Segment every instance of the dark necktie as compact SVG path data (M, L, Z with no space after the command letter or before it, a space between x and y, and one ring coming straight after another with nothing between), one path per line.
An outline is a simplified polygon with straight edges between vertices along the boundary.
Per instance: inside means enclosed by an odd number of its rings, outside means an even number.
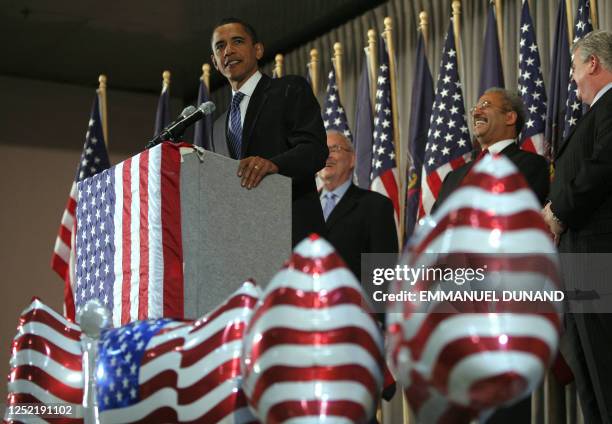
M241 159L242 131L241 117L240 108L240 104L245 94L241 92L236 92L233 96L230 107L228 135L229 141L230 153L232 158L237 159Z

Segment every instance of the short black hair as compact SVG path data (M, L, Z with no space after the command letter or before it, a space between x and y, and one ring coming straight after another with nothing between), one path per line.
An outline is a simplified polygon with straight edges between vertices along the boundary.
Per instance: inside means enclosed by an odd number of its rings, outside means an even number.
M216 29L221 26L229 24L238 24L242 26L244 30L245 30L252 40L254 44L260 42L254 27L245 21L238 18L232 17L222 18L214 27L213 30L213 34ZM211 33L211 46L212 44L212 39L213 35Z

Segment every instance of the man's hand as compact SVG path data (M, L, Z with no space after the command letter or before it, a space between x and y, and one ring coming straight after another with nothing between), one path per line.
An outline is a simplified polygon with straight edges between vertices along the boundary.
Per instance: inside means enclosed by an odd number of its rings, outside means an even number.
M549 201L542 210L541 213L542 217L549 228L554 237L555 244L558 244L560 234L564 231L564 228L559 221L555 217L550 207L551 203Z
M241 179L241 185L249 189L256 187L266 175L278 173L278 167L272 162L266 159L257 156L244 158L240 161L237 174Z

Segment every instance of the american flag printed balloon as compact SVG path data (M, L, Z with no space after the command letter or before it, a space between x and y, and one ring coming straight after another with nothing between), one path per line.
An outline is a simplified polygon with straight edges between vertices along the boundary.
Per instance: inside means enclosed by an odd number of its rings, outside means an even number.
M100 423L162 422L167 423L228 423L242 424L258 422L249 409L246 398L241 388L242 378L240 362L244 335L262 291L251 282L246 282L223 303L210 313L195 321L178 321L163 319L132 322L126 326L104 330L99 341L95 372ZM13 346L8 391L8 404L35 403L80 405L83 399L83 382L81 328L65 319L36 299L23 313ZM82 418L67 417L63 422L82 422Z
M330 244L316 235L312 235L297 245L289 260L269 284L250 324L244 341L243 370L243 387L253 411L262 422L271 423L295 422L306 423L367 422L374 414L383 381L383 337L376 320L370 315L361 286Z
M83 421L79 408L83 399L83 379L81 345L81 331L79 326L71 322L35 298L27 308L22 312L12 345L7 389L8 393L5 415L5 422L10 422L9 407L22 404L56 405L59 414L54 417L57 421L69 423L78 423ZM30 419L37 419L31 415ZM46 422L40 418L39 422Z
M535 308L533 304L522 302L457 302L444 301L415 302L390 302L387 310L388 336L387 355L394 374L404 387L409 401L423 422L442 423L468 422L472 417L485 415L497 407L510 404L528 395L539 383L557 352L560 329L560 308L558 304L544 303ZM460 186L433 215L422 222L400 264L414 267L459 266L486 267L486 277L480 285L422 279L409 289L413 291L456 289L491 289L498 292L519 287L545 291L556 290L559 284L558 265L555 247L540 214L541 206L518 170L505 156L487 155L475 164ZM396 282L394 290L398 292L407 288L405 282Z

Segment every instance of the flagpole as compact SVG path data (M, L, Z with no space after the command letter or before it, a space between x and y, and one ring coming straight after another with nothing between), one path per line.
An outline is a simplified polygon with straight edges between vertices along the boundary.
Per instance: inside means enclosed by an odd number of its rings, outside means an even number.
M374 105L376 97L376 78L378 65L377 60L377 51L376 32L373 28L367 31L368 43L367 52L369 60L369 67L370 95L372 110L374 110Z
M426 11L421 11L419 14L419 25L418 27L422 35L425 48L427 48L428 40L428 15Z
M503 15L502 4L502 0L494 0L496 20L498 36L498 40L501 62L502 60L502 69L504 62L504 52L503 21L502 17Z
M452 3L452 7L453 25L455 40L455 49L457 53L458 72L462 65L460 34L460 24L461 4L461 0L454 0Z
M103 133L106 147L108 148L109 141L108 136L107 108L107 96L106 92L107 84L107 78L105 74L100 74L98 79L99 83L99 87L97 91L99 97L100 109L102 128Z
M211 68L210 64L206 63L202 65L202 74L201 79L206 87L206 88L209 94L210 92L210 74Z
M319 61L318 56L319 54L317 49L313 48L310 52L311 59L308 65L311 81L311 85L315 96L317 98L319 89L318 84L318 63Z
M343 87L342 64L342 59L343 51L342 46L340 42L336 42L333 46L334 52L334 57L332 58L332 62L335 68L336 82L338 89L339 100L342 101L343 97Z
M403 162L401 151L401 144L399 122L397 91L397 72L394 49L392 31L392 18L387 16L384 20L384 34L386 41L389 57L389 69L390 79L391 99L394 129L394 145L398 172L399 188L399 201L400 205L399 222L400 231L399 236L399 245L403 247L404 229L405 225L404 220L405 211L404 210L405 199L403 187L404 177L403 166Z
M568 34L570 50L573 44L574 32L573 17L572 0L565 0L566 2L566 12L568 27Z
M277 54L275 57L275 64L274 71L276 74L277 78L278 78L282 77L283 73L283 66L284 58L282 54Z
M590 9L592 25L593 29L595 30L599 28L598 22L597 5L597 0L590 0Z

